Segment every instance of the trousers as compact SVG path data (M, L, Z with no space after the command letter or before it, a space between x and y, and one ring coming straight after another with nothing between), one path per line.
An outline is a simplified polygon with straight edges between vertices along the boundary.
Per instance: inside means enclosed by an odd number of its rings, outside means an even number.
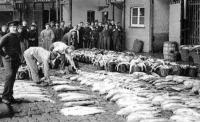
M26 52L25 51L24 56L26 63L30 70L32 79L34 82L39 82L39 77L38 70L39 72L38 67L36 62L36 58L35 60L34 57L28 53Z
M19 60L12 59L11 57L2 57L3 62L5 69L5 79L4 90L2 96L2 98L9 99L11 96L12 98L13 92L13 88L16 76L16 74L18 70L20 64Z

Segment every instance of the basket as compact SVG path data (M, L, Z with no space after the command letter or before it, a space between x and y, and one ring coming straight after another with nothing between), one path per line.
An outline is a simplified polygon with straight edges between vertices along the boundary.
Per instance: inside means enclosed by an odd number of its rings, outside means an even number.
M142 52L144 43L143 41L136 39L135 41L134 39L133 50L135 53L139 53Z
M116 70L116 62L109 62L107 68L108 66L107 70L111 72L115 72Z
M118 72L119 71L121 73L127 73L129 71L127 66L124 64L120 65L119 66Z
M198 68L195 66L191 66L189 69L189 76L192 77L197 77L198 73Z
M188 62L189 60L189 48L184 46L181 46L179 50L180 52L182 61Z
M198 64L200 64L200 47L196 48L195 48L189 53L189 57L192 57L193 61L193 63Z

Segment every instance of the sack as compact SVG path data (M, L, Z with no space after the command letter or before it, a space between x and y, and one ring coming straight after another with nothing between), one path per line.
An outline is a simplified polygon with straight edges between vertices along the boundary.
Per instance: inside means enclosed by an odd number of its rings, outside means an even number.
M17 74L16 75L16 79L18 80L22 80L29 79L29 73L27 67L20 67L18 70Z
M107 70L111 72L115 72L116 70L116 62L109 62L107 68Z
M189 76L192 77L197 77L198 73L198 68L195 66L191 66L189 69Z
M137 39L134 41L133 47L133 51L137 53L138 53L142 52L144 43L141 41Z

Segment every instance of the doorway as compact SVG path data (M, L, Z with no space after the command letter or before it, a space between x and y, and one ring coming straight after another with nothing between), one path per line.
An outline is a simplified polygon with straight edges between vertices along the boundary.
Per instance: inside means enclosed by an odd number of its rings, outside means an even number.
M43 10L43 22L42 20L43 24L43 28L45 28L45 24L49 22L49 10Z
M89 22L90 23L95 21L95 11L93 11L89 10L88 12L87 10L87 22Z

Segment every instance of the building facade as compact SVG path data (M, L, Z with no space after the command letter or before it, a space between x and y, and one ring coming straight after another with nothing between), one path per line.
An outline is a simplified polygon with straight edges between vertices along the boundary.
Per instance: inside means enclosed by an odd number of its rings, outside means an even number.
M73 25L75 25L83 21L84 22L91 22L95 20L97 20L101 22L104 22L109 19L110 20L115 20L115 21L123 23L123 1L103 0L63 0L62 10L63 14L63 19L66 23L70 23Z

